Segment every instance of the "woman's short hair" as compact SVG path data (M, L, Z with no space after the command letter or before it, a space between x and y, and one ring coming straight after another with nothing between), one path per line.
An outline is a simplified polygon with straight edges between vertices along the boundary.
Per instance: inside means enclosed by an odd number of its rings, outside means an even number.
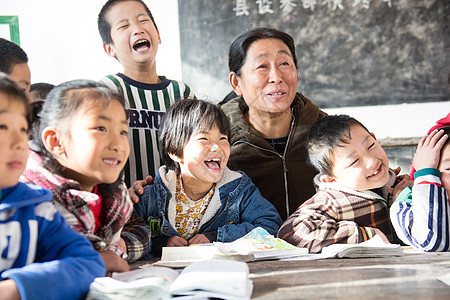
M240 76L241 69L245 62L247 52L249 48L252 43L261 39L266 39L273 38L278 39L285 43L289 49L292 55L296 68L298 69L297 63L297 59L295 50L295 46L293 38L288 34L284 32L271 28L263 27L259 27L247 31L238 36L232 43L229 50L228 62L229 66L229 71L234 73L238 76Z

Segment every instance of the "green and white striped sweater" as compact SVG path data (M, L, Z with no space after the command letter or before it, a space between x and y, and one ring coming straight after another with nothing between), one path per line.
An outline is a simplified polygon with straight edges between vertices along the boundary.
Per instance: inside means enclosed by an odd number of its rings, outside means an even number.
M137 180L143 179L148 175L155 177L156 172L161 164L161 160L159 152L158 135L158 130L160 126L162 116L175 101L183 97L195 97L189 86L180 81L170 80L163 76L160 76L161 83L155 84L147 84L135 81L120 73L115 75L109 75L99 81L112 88L124 96L129 129L130 153L129 159L125 167L125 181L128 187Z

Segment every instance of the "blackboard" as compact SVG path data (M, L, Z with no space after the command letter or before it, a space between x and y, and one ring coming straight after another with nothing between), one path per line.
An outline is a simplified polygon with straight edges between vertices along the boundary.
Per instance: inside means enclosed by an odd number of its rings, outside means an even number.
M234 38L249 28L264 26L280 29L290 34L295 39L299 70L299 90L322 108L444 101L450 100L447 78L450 67L450 0L299 0L295 1L277 0L179 0L179 19L183 81L189 84L197 96L218 103L231 89L228 82L228 49Z

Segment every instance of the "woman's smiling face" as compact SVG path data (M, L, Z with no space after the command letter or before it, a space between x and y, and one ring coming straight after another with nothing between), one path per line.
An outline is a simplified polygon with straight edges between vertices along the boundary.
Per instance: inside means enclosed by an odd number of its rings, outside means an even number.
M237 94L243 96L250 110L254 110L263 113L281 113L290 109L290 106L295 97L297 86L298 74L292 54L288 47L282 40L275 38L267 38L255 41L249 47L247 51L245 62L241 69L239 77L234 74L234 79L235 83L234 89Z

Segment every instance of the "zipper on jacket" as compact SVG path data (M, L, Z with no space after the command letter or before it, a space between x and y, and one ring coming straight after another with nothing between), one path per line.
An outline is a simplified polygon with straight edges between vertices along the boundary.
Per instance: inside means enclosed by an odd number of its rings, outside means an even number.
M201 227L197 233L198 234L200 234L204 232L204 230L201 230L202 228L205 229L209 227L218 217L223 211L224 209L225 211L226 206L229 196L230 195L227 195L221 209L216 213L214 217L204 224ZM218 193L218 190L217 191Z
M283 155L280 155L278 152L274 151L258 146L246 141L237 141L232 144L236 145L240 143L244 143L248 145L258 149L264 151L277 155L281 160L282 161L283 175L284 180L285 196L285 200L286 216L289 216L290 214L289 196L288 191L288 177L287 179L288 168L285 157L287 152L288 147L290 143L295 122L294 108L291 108L292 114L291 128L288 137L284 151Z

